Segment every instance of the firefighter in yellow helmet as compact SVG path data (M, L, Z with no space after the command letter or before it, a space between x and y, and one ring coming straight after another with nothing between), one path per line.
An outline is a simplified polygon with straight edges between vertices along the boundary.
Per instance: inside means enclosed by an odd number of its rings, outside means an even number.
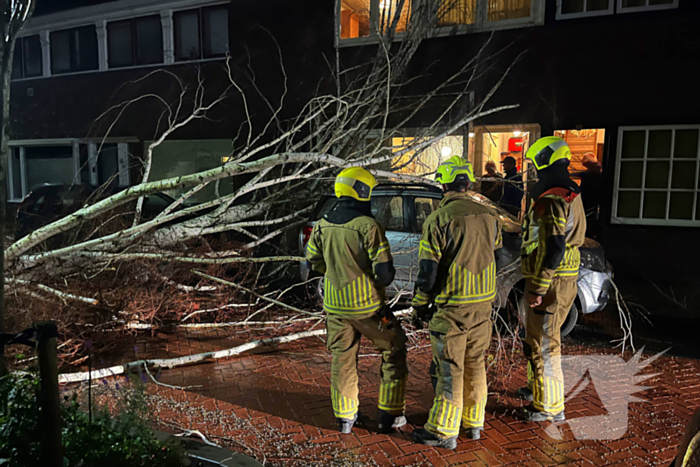
M471 164L457 155L440 164L435 180L441 183L445 195L438 208L425 221L419 249L419 269L413 302L415 323L420 326L422 321L429 321L431 343L437 378L435 399L426 426L413 431L413 440L426 445L455 449L461 425L470 439L478 439L484 424L487 388L484 354L489 345L492 331L492 303L496 295L496 266L495 253L502 245L501 226L496 214L487 207L472 201L466 191L475 180Z
M363 168L354 167L343 170L337 177L335 183L336 205L314 226L307 246L306 257L312 271L324 275L324 308L327 314L327 345L332 354L331 375L332 405L341 433L350 433L357 418L359 404L357 363L361 336L367 337L382 354L383 359L380 371L379 412L379 432L389 432L407 423L404 414L407 371L406 356L406 337L399 323L385 304L385 288L392 283L395 273L389 245L383 229L373 217L370 208L370 195L376 184L375 177Z
M522 250L522 272L526 279L525 294L526 306L526 335L523 345L528 364L527 372L528 380L527 386L518 390L516 394L532 403L523 409L522 417L529 421L564 421L564 383L561 365L561 341L560 330L577 295L577 282L580 260L579 248L585 240L586 219L578 185L570 179L568 168L571 157L570 149L563 139L555 137L546 137L538 140L527 151L526 156L534 165L537 171L538 180L531 193L531 203L525 223Z

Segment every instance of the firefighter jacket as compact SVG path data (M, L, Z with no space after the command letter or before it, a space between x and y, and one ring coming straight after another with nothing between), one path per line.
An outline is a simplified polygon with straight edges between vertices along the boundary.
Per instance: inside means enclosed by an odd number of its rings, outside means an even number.
M492 300L496 294L496 267L494 251L502 247L501 224L495 213L487 207L472 201L466 192L447 192L438 208L425 221L419 248L419 272L416 281L416 290L413 302L413 306L423 306L433 302L439 307L460 306Z
M372 315L384 306L385 289L393 280L395 271L389 245L382 228L372 216L369 207L369 202L361 202L348 197L342 197L331 210L314 227L307 245L306 257L310 267L314 271L324 275L324 308L326 312L345 317L364 318Z
M527 291L540 296L545 296L554 276L577 277L580 263L579 247L584 244L586 227L585 213L581 198L575 191L561 187L556 187L546 191L532 203L525 222L522 249L522 272L527 281Z

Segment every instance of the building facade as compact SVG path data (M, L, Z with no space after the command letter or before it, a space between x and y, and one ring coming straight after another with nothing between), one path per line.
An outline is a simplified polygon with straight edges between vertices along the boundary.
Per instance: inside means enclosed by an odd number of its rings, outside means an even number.
M700 276L695 265L700 258L693 245L700 225L700 113L694 104L700 100L695 70L700 69L700 2L689 0L446 0L434 21L434 32L418 50L408 73L424 76L410 90L417 95L451 75L490 38L486 52L498 59L473 90L477 103L506 69L522 55L488 105L520 104L518 108L490 115L427 151L433 162L458 152L472 159L479 174L489 160L497 162L507 153L520 161L529 143L539 136L557 134L567 139L574 153L573 169L582 170L581 161L588 156L602 163L601 240L618 275L646 290L653 284L675 297L687 296L686 309L700 300L695 293ZM75 0L38 10L18 41L12 85L12 155L9 167L9 199L19 201L35 183L64 182L133 184L139 177L140 161L164 116L186 86L190 90L203 76L207 95L215 96L229 85L228 72L254 78L255 84L269 100L279 99L282 76L278 57L283 60L288 85L285 112L291 117L317 92L334 92L327 68L338 48L342 64L348 67L370 60L377 48L374 32L386 14L396 8L397 0L238 0L233 2L204 0ZM154 156L153 179L209 168L226 158L245 119L240 100L233 97L206 120L196 122L176 132ZM397 27L399 41L411 13L408 0ZM113 107L138 98L115 120ZM266 109L267 101L260 96L248 104L254 109ZM166 103L138 97L151 94L163 95ZM679 290L663 289L672 281ZM657 306L669 305L662 296ZM112 108L109 119L99 118Z

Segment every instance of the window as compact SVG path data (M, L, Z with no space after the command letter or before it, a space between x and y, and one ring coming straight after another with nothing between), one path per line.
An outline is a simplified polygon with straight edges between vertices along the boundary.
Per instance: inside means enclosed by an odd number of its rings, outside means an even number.
M43 72L42 59L42 48L39 35L31 36L17 39L15 49L13 61L12 79L28 78L42 76Z
M152 16L123 21L109 23L107 27L108 35L108 47L109 67L114 68L138 65L154 64L163 62L163 46L161 22L160 15Z
M50 37L52 74L58 74L91 70L98 70L98 53L97 38L95 25L56 32L51 32Z
M618 0L618 13L634 12L677 8L678 6L678 0Z
M490 22L501 21L525 18L529 18L531 13L531 0L488 0L488 13L487 20Z
M406 232L407 230L404 220L403 198L400 196L376 196L371 198L371 210L378 223L384 227L386 231L393 231Z
M434 198L422 198L418 197L414 199L414 205L416 220L417 232L422 232L424 222L429 216L433 211L437 210L440 204L441 200Z
M84 142L72 139L63 140L39 140L19 145L10 142L11 148L8 171L8 196L10 201L20 202L32 188L44 184L72 184L77 183L85 185L98 186L108 183L112 186L128 186L130 181L128 163L128 143L103 144L90 141Z
M433 23L438 30L443 29L439 34L450 34L463 31L499 29L521 25L541 24L544 20L544 0L435 0L439 2ZM341 0L338 14L340 14L340 40L364 38L374 36L377 30L384 30L397 15L399 0ZM410 20L412 0L405 0L397 25L396 32L405 32ZM465 26L468 28L454 29Z
M342 39L365 37L370 36L370 0L341 0L340 26L341 30L340 33Z
M464 149L463 136L446 136L438 140L428 147L422 148L419 145L423 143L425 139L405 136L407 137L391 138L391 151L395 153L403 152L403 154L394 158L391 165L392 172L417 176L432 176L443 161L453 156L463 156ZM418 147L418 151L412 149Z
M557 6L557 19L561 19L574 18L584 16L595 16L611 14L613 13L613 0L559 0Z
M619 132L617 167L613 213L613 222L627 224L672 225L700 226L699 191L698 183L700 166L700 126L687 126L683 127L655 127L643 128L635 127L621 128Z
M161 180L211 169L218 167L225 163L225 158L231 155L232 149L232 140L205 140L179 141L173 140L164 142L154 149L153 154L152 180ZM206 202L233 192L233 178L229 177L210 184L189 199L192 202ZM165 193L175 199L189 189L177 189Z
M475 24L477 16L476 13L477 0L443 0L440 4L438 10L437 27Z
M26 186L30 191L35 187L46 183L57 184L71 184L74 180L74 168L73 149L72 145L66 145L64 146L30 146L25 148L26 177L27 179Z
M178 12L173 15L175 34L175 57L176 61L195 60L225 56L228 51L229 34L228 29L228 6L218 6Z

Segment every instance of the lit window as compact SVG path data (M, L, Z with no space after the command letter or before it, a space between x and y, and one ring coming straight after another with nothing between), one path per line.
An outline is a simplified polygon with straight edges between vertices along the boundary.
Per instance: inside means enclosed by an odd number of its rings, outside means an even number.
M51 53L51 64L52 74L59 74L71 72L94 70L98 70L98 52L96 31L94 25L50 33Z
M223 6L212 7L178 12L173 15L175 34L175 57L177 61L194 60L225 56L228 51L229 34L228 25L228 6Z
M37 35L17 39L14 53L12 75L12 79L18 79L42 76L43 72L42 59L42 49L39 35Z
M613 222L630 224L683 225L700 225L700 216L698 179L700 144L700 127L675 127L621 128L617 168Z
M108 23L108 44L109 68L115 68L129 66L154 64L163 62L163 52L162 33L160 16L151 16L130 20Z
M618 0L618 12L623 13L650 10L655 10L677 8L678 6L678 0Z
M397 17L397 13L399 4L399 0L379 0L379 19L380 29L383 31L387 31L392 25ZM396 24L395 32L405 32L407 27L410 15L410 0L405 0L401 11L398 15L398 20Z
M531 13L531 0L488 0L488 12L487 21L492 22L510 20L524 18L529 18Z
M462 156L464 151L463 136L446 136L426 147L419 147L427 139L410 137L392 138L391 143L391 149L393 153L403 152L400 156L395 157L392 162L392 172L417 176L429 176L435 173L439 165L445 160L453 156Z
M507 28L539 24L544 23L544 0L436 0L437 8L433 11L431 2L427 2L430 8L421 10L422 12L431 11L430 25L440 30L438 35ZM404 0L403 7L399 13L400 0L341 0L339 10L340 40L375 36L378 31L386 31L391 24L396 24L396 33L405 32L408 28L412 12L412 6L423 5L412 0ZM588 0L594 2L600 0Z
M438 9L437 27L474 24L476 21L476 12L477 0L442 0Z
M366 37L370 35L370 0L341 0L341 19L340 23L342 39L362 37Z

